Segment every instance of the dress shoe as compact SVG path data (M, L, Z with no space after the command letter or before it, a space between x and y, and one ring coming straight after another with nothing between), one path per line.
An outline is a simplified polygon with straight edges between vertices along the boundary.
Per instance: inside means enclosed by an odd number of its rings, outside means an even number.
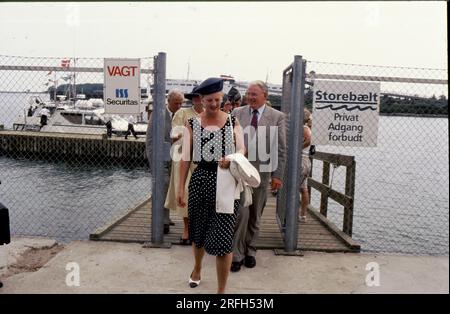
M192 272L191 275L189 279L189 284L190 288L196 288L198 285L199 287L199 285L201 281L200 278L198 281L194 281L192 278Z
M4 287L3 286L3 283L1 281L0 283L0 288Z
M243 260L239 262L232 262L231 269L230 267L231 272L236 272L240 271L241 267L244 263L244 260Z
M170 230L170 226L168 224L164 224L164 234L168 234Z
M182 245L190 245L192 244L189 238L187 239L183 239L181 236L180 239L179 244Z
M245 259L244 263L245 267L250 268L252 268L256 266L256 261L255 257L251 256L246 256Z

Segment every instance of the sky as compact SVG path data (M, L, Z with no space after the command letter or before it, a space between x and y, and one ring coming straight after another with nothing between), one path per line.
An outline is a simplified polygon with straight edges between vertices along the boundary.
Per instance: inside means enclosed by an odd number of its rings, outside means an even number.
M167 53L167 78L178 79L204 79L211 76L232 75L238 80L268 79L271 83L281 83L283 70L292 62L295 55L300 55L309 60L342 63L447 69L447 27L445 2L360 2L192 2L152 2L148 3L130 2L109 3L105 2L75 3L0 3L0 55L20 56L71 57L120 57L124 58L151 57L161 52Z

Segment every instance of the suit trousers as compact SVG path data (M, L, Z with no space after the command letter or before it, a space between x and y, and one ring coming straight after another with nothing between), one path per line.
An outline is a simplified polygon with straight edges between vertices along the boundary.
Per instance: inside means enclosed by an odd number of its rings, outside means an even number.
M164 183L164 192L163 190L164 199L165 201L165 197L167 194L170 182L171 168L172 161L164 161L163 173ZM170 221L170 210L166 208L164 208L164 223L165 225L169 225Z
M271 173L260 173L261 179L261 183L259 187L253 189L252 204L248 207L240 207L235 227L235 232L233 240L233 262L240 262L247 256L256 256L256 242L258 238L261 218L267 199L267 192Z

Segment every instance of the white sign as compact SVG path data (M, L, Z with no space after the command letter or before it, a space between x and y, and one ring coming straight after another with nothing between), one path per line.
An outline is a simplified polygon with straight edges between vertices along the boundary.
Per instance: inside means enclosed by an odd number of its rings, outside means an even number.
M104 59L104 93L105 113L126 114L138 114L140 111L140 101L141 97L140 92L140 59Z
M324 80L315 80L314 85L312 135L312 143L319 145L360 146L372 147L377 145L378 126L380 98L380 84L375 82L336 81Z

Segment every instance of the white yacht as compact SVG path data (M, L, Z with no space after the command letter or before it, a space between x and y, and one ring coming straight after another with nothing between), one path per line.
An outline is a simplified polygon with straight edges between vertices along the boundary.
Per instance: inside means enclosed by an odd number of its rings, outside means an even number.
M105 114L104 104L102 99L86 99L79 96L75 103L62 100L55 102L45 102L38 98L40 96L32 96L33 98L29 100L29 104L38 104L31 116L20 116L13 122L13 130L20 130L63 133L88 134L106 134L106 122L111 119L112 129L112 133L118 136L123 136L126 132L128 128L128 121L124 117L114 114ZM134 128L137 134L146 134L147 124L139 122L134 124ZM41 112L45 107L50 113L47 121L47 125L41 126L40 122L41 118Z

